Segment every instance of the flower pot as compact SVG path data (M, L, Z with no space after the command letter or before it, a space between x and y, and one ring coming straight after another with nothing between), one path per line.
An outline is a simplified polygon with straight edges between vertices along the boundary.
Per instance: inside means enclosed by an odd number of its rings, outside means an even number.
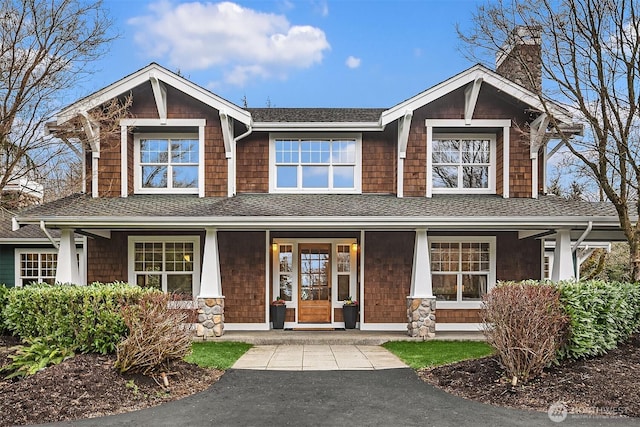
M271 320L273 324L273 329L283 329L285 320L286 310L286 305L271 305L270 310Z
M354 329L358 318L359 306L355 305L343 305L343 314L345 326L345 329Z

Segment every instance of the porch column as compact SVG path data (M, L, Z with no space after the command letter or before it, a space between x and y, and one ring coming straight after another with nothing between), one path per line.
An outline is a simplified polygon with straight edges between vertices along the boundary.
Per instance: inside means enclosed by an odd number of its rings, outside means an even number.
M60 230L61 233L57 259L57 264L55 282L63 284L69 283L71 284L78 285L81 283L80 278L77 255L74 236L74 229L64 228Z
M206 228L202 269L200 288L200 293L197 298L198 312L196 335L205 339L212 337L219 337L223 335L224 331L224 297L222 294L217 234L217 229L213 228Z
M432 281L430 263L430 258L427 231L426 229L416 229L415 233L414 254L411 284L411 293L407 298L407 305L408 335L414 337L419 337L423 339L432 338L435 336L435 318L436 302L432 290Z
M575 279L575 275L573 255L571 246L570 229L561 229L556 232L553 266L551 277L552 281L557 282L563 280Z

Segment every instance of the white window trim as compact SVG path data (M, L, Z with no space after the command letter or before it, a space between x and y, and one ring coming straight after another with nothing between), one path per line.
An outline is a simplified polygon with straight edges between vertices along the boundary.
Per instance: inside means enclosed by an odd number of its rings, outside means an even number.
M326 134L310 133L297 133L293 134L279 133L271 133L269 136L269 193L299 193L322 194L360 194L362 191L362 133L330 133ZM281 139L353 139L356 143L356 158L354 170L354 188L350 189L340 188L311 188L307 189L301 188L277 188L277 175L275 145L275 141Z
M337 278L338 274L337 257L337 245L349 245L350 249L350 283L349 296L356 297L358 288L357 259L358 253L354 250L352 245L358 241L354 238L342 239L325 239L303 238L299 239L277 238L272 241L278 245L278 249L273 254L271 266L272 274L272 288L274 299L280 295L279 281L279 245L291 245L293 262L291 274L293 276L292 285L292 300L286 302L287 308L296 308L295 323L298 324L298 304L299 297L298 292L298 264L299 244L311 243L326 244L331 244L331 267L332 271L331 282L332 283L331 296L331 323L335 323L334 316L334 308L343 308L344 302L337 300L338 292L338 287Z
M428 151L428 168L427 172L428 180L428 184L432 193L443 194L496 194L496 178L497 162L496 149L497 145L496 140L496 134L490 133L429 133L427 143L430 148ZM490 142L490 161L488 179L488 188L437 188L433 187L433 165L432 154L433 140L440 139L488 139Z
M170 243L178 242L193 243L194 249L194 258L193 262L194 268L192 272L193 276L192 293L194 299L200 294L200 266L201 262L200 245L200 237L192 235L182 236L152 236L137 235L128 237L128 282L134 286L136 282L135 277L135 243L157 242ZM166 287L166 280L163 285Z
M467 237L463 236L428 236L430 260L432 259L431 248L431 243L489 243L489 248L490 262L489 267L490 267L487 286L487 292L490 292L496 284L496 236L471 236ZM447 309L459 308L458 309L472 308L476 309L482 307L482 301L436 301L436 308Z
M141 132L134 134L134 192L137 194L200 194L200 190L204 185L203 181L204 171L204 148L203 137L200 132L170 133L149 133ZM193 139L198 140L198 186L195 188L142 188L142 178L140 148L140 139ZM169 176L168 178L168 186L169 184Z
M52 253L58 255L58 250L54 248L16 248L15 251L14 278L14 287L22 287L21 264L21 255L27 253L50 254ZM83 248L76 247L76 251L78 256L79 261L80 285L86 285L86 259Z

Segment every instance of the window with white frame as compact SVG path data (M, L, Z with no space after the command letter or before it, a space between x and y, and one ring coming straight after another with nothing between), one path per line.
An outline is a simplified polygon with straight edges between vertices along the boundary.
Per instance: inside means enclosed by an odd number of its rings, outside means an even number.
M19 252L19 262L17 286L24 286L33 283L42 283L55 284L55 280L57 265L57 253L52 251L48 252L30 252Z
M432 281L433 293L438 301L460 302L471 301L481 301L483 296L487 293L495 281L495 238L490 238L486 240L478 239L443 239L431 240L430 246Z
M164 134L136 134L134 142L134 152L135 170L134 177L136 185L136 191L140 193L171 192L176 193L198 193L200 160L201 155L199 138L198 134Z
M272 136L271 151L271 190L277 192L359 192L361 187L361 135L345 135L329 137L304 137L280 136Z
M129 240L130 272L130 282L142 287L151 287L167 292L172 292L191 297L197 293L199 289L199 241L197 237L189 237L171 238L132 236Z
M15 285L19 287L28 285L34 283L42 283L55 284L55 280L57 269L58 254L56 249L41 248L39 249L16 249L15 254ZM82 249L77 249L77 253L81 280L80 284L84 284L85 273L83 252Z
M472 135L458 134L434 134L432 138L431 157L431 180L433 192L472 192L495 193L495 162L496 140L493 134Z

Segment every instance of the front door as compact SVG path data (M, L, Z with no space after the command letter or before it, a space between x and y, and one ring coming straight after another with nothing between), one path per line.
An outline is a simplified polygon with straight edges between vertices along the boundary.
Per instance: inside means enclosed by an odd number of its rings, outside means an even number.
M305 244L301 243L299 246L299 290L298 294L299 298L299 306L298 323L331 323L331 244L327 243L321 243Z

